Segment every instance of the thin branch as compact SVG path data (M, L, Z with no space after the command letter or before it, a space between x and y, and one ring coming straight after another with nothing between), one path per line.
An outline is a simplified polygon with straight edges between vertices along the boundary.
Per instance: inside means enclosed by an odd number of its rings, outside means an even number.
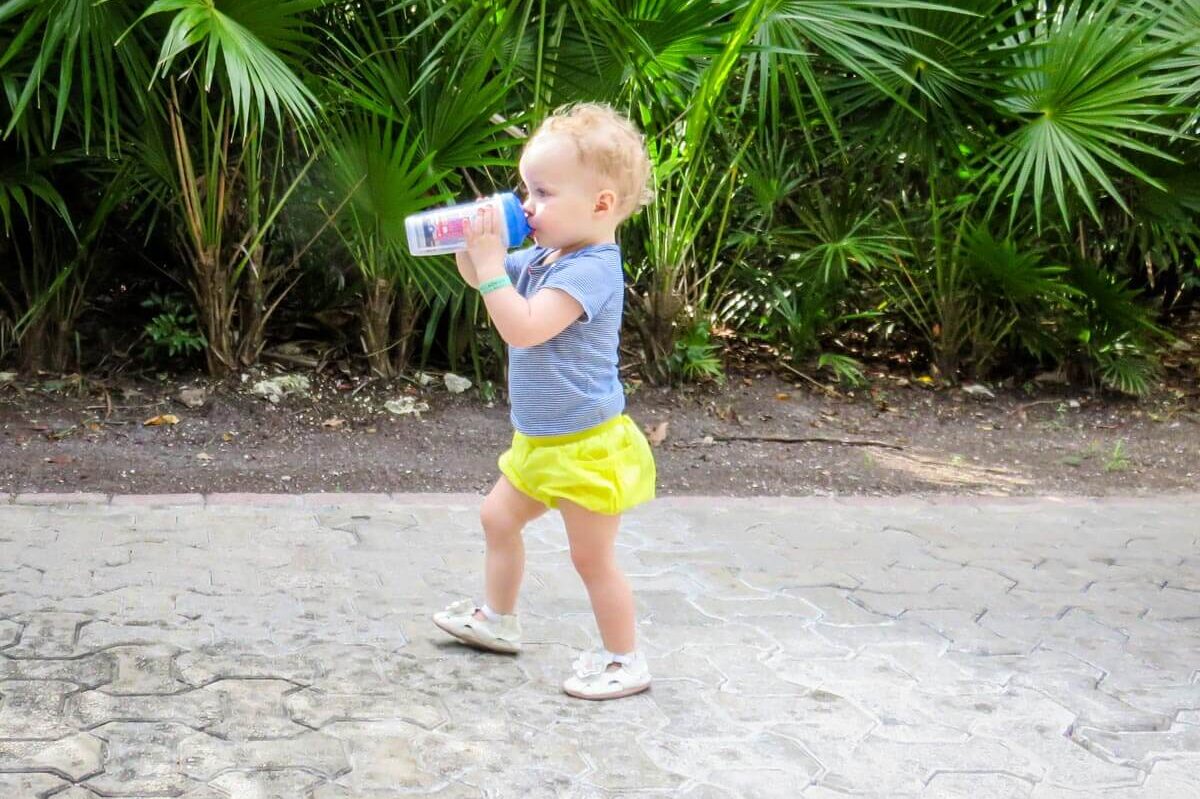
M803 437L738 435L732 436L712 435L713 441L732 442L737 441L793 444L810 443L820 443L835 444L845 446L877 447L903 451L903 446L894 443L871 440L856 440L827 437Z

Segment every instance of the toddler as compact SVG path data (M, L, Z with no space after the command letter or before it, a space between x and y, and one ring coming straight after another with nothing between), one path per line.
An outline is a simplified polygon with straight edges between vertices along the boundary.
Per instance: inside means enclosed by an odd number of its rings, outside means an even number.
M480 290L490 317L508 347L511 418L515 429L511 447L499 457L501 476L482 504L481 519L486 541L484 602L459 601L432 617L440 629L477 648L506 653L521 651L521 630L515 610L525 562L522 530L529 522L555 507L564 519L573 564L585 585L603 644L599 651L582 654L562 688L570 696L598 701L644 692L652 681L643 655L636 650L634 601L628 581L617 564L614 549L622 512L655 496L655 466L648 442L624 410L624 393L618 372L618 347L624 300L624 276L616 229L650 199L651 168L641 133L626 119L605 105L587 103L561 109L547 119L527 142L518 166L527 197L523 204L535 245L506 256L495 209L484 207L473 220L466 251L455 256L465 282Z

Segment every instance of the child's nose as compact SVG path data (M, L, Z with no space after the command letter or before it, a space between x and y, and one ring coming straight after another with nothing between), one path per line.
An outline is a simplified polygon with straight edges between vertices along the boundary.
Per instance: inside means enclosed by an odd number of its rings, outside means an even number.
M522 204L522 210L528 215L533 215L533 205L532 198L528 197Z

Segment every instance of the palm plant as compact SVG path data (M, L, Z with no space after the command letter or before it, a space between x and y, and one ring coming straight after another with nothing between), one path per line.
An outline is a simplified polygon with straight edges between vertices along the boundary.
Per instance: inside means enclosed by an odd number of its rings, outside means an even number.
M506 72L493 73L488 50L500 38L503 28L477 29L479 57L434 69L436 42L443 32L432 26L420 27L420 16L412 9L400 8L384 15L367 11L346 25L335 45L327 87L333 119L325 138L336 196L350 199L342 216L341 236L362 280L362 343L373 372L388 377L400 373L408 362L414 333L421 314L437 300L441 308L458 287L458 278L448 258L416 258L407 253L404 217L457 194L470 168L512 166L504 152L517 142L505 133L520 117L507 117ZM425 19L439 19L432 5L422 9Z
M266 324L290 284L290 263L268 249L274 223L312 162L312 156L300 170L292 170L287 131L303 130L317 118L318 102L302 76L309 38L310 13L326 4L327 0L291 0L281 3L264 0L156 0L140 16L144 26L160 14L172 15L157 57L154 109L147 122L164 125L173 167L160 191L167 197L180 231L178 249L188 264L190 285L207 345L206 358L209 373L221 375L256 361L264 345ZM175 62L192 47L198 48L194 61L176 73Z
M0 355L15 346L23 369L66 370L72 357L76 322L85 307L97 243L108 219L128 190L126 170L99 163L88 155L94 139L101 140L107 153L115 153L124 127L121 111L130 104L119 88L126 81L142 82L150 71L137 52L113 49L112 43L133 18L130 8L116 1L101 7L84 0L9 0L0 4L0 159L0 295L7 306L0 313Z
M1069 306L1076 291L1063 279L1066 267L1047 263L1045 253L1027 248L1012 237L996 238L988 229L973 222L964 205L929 208L929 218L897 219L906 237L907 257L897 257L887 272L879 275L877 284L892 310L901 314L926 341L934 370L945 380L955 382L964 371L978 378L986 378L1000 353L1025 353L1038 358L1055 355L1053 338L1044 327Z
M638 239L627 262L634 285L630 289L630 318L641 339L647 377L654 383L665 383L677 376L671 366L680 335L706 320L704 288L717 268L716 260L726 228L721 222L710 237L704 235L712 220L727 216L736 177L736 162L722 168L678 139L660 139L650 146L656 170L657 197L629 229Z
M1128 283L1086 262L1076 261L1070 271L1071 282L1081 296L1075 311L1064 323L1065 340L1073 344L1068 354L1074 362L1099 378L1099 382L1109 388L1129 394L1141 395L1147 393L1159 369L1154 353L1158 343L1166 334L1153 320L1151 315L1139 302L1138 292L1129 288Z
M447 281L425 263L404 253L404 217L440 198L435 189L444 176L433 171L431 156L420 156L420 140L412 128L356 113L333 122L328 135L328 153L337 194L350 197L339 232L363 282L361 319L363 348L373 372L388 379L401 372L408 361L410 340L416 324L417 295ZM416 276L422 272L434 279L419 280ZM399 304L398 328L393 326Z

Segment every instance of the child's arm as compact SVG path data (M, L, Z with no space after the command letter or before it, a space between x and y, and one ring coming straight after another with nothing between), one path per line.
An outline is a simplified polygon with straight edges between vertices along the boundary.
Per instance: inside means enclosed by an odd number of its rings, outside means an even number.
M549 340L560 333L584 314L584 309L578 301L565 292L557 289L543 289L527 301L511 284L484 294L485 304L495 326L506 343L515 347L531 347ZM504 249L497 232L496 220L490 209L485 207L480 210L478 218L472 221L471 230L467 235L469 259L474 266L475 286L497 277L507 277L504 265Z
M477 288L480 282L477 276L475 267L469 254L463 251L455 252L456 263L459 273L467 284L473 288Z

